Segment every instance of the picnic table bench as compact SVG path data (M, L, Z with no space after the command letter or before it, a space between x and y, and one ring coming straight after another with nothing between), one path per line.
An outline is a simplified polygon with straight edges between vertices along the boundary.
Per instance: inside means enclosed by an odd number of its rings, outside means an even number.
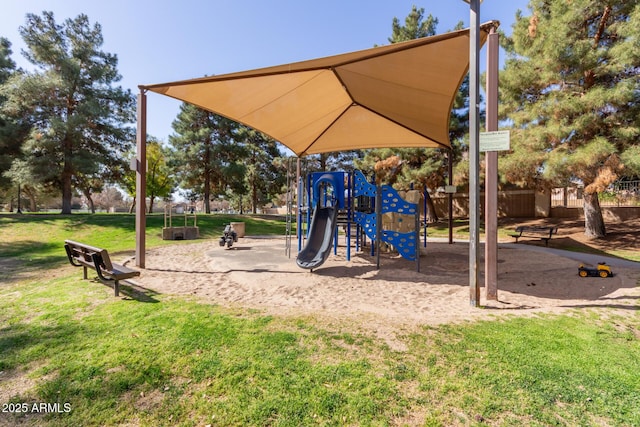
M558 226L519 226L515 228L515 232L510 232L509 235L515 238L517 244L519 237L537 237L544 241L546 246L548 246L548 242L552 237L553 234L557 234Z
M78 267L83 267L83 278L87 279L87 272L88 268L95 269L99 278L103 281L114 281L115 296L119 296L119 281L140 275L140 272L122 265L112 262L106 249L99 248L70 240L65 240L64 246L69 260L72 265Z

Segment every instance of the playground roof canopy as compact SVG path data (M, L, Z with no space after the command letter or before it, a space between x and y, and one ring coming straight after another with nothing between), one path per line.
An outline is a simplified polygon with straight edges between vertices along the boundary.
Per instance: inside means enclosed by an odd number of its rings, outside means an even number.
M457 91L468 70L469 60L469 28L439 35L322 58L247 71L168 83L139 86L145 89L184 101L244 124L268 135L285 145L298 156L328 152L373 148L402 147L450 147L449 134L449 118ZM480 44L484 43L490 28L497 25L494 21L481 25Z

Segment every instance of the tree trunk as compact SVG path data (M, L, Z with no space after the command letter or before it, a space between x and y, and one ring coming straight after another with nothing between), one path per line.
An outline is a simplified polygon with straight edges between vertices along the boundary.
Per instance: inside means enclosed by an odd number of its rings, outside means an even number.
M210 175L208 172L205 175L204 190L204 205L206 215L211 213L211 204L210 197L211 199L210 179Z
M92 199L91 194L89 190L83 190L83 193L86 199L87 199L88 207L91 213L94 214L95 214L95 205Z
M148 212L150 215L153 211L153 206L155 197L151 196L150 195L149 200L150 200Z
M71 214L72 188L72 162L71 158L72 154L72 144L67 137L63 141L63 149L64 163L61 177L62 193L62 214Z
M585 221L585 235L590 238L603 238L606 234L606 230L598 197L598 193L584 193L584 201L583 205Z
M327 166L328 154L326 153L321 153L319 157L320 169L320 171L326 171Z
M133 200L131 205L129 209L129 214L132 214L134 211L136 204L136 199L137 198L133 197Z
M95 214L95 205L91 197L89 196L87 196L87 200L89 205L90 212L93 214Z
M426 210L426 217L427 223L431 224L434 223L438 222L439 219L437 215L433 201L430 196L429 192L425 191L424 193L425 195L427 212Z
M29 193L28 196L30 202L30 206L31 212L37 212L37 201L35 196L33 193Z
M252 213L255 214L257 213L258 195L258 191L257 187L254 182L252 189L252 202L251 200L252 208Z
M71 214L72 188L71 178L71 174L70 169L68 169L65 161L65 167L62 174L62 207L61 214Z
M205 160L204 189L204 207L206 215L211 213L211 203L210 199L211 193L211 176L210 165L211 159L210 146L211 142L208 138L206 142Z

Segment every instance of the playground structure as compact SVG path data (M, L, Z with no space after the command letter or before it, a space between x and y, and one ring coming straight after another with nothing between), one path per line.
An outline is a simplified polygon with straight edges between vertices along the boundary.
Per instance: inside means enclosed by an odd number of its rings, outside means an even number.
M191 240L199 238L199 229L197 226L197 218L195 205L182 203L180 204L166 204L164 211L164 226L162 232L162 236L163 240ZM184 217L184 226L173 226L173 214L174 208L177 215L180 215ZM190 219L193 225L189 226Z
M338 226L341 225L345 232L347 261L351 256L351 238L355 237L356 252L366 245L366 237L371 240L371 254L377 256L377 268L380 266L380 245L384 243L396 249L403 258L415 262L417 271L420 271L420 199L425 200L419 191L413 189L411 196L415 202L404 200L394 188L388 185L377 186L368 182L365 176L359 171L349 172L318 172L307 174L305 181L305 187L303 191L301 178L298 186L297 221L300 225L297 230L298 244L298 255L296 261L299 267L312 270L323 264L330 254L331 249L337 254L338 238ZM288 212L292 212L292 198L288 198ZM426 248L426 219L424 223L424 245ZM288 239L290 239L290 227L287 227ZM289 223L292 215L288 215Z
M374 148L419 147L451 147L447 125L452 105L465 75L470 74L471 105L478 106L479 48L489 40L487 84L491 89L486 108L497 118L498 34L499 21L491 21L480 26L478 1L469 2L472 18L470 28L385 46L321 58L242 72L154 85L140 85L138 98L135 170L136 174L136 199L143 202L146 198L147 155L146 150L147 92L151 91L196 105L261 131L283 144L299 158L313 154ZM478 282L479 272L479 131L478 108L470 108L470 174L469 196L470 220L469 279L471 302L477 308L480 299ZM487 255L485 259L485 274L488 298L496 298L497 250L495 216L491 211L487 229ZM135 266L145 268L145 221L144 202L136 204L136 243ZM497 124L487 120L488 130L497 130ZM217 96L232 92L236 96ZM496 206L493 199L487 206ZM382 82L386 90L379 90ZM489 158L497 160L497 153ZM327 102L318 103L320 98Z

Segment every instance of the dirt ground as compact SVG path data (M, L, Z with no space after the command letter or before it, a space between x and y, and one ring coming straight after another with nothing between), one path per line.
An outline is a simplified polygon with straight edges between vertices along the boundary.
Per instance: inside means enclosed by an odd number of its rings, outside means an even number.
M603 239L590 239L585 236L584 231L584 220L570 220L558 218L544 218L542 219L528 220L524 221L517 219L504 219L500 220L500 226L514 228L519 225L533 225L558 226L558 234L549 241L549 247L562 249L565 248L579 248L606 251L616 250L633 251L640 251L640 218L619 222L606 221L607 236ZM533 242L526 242L530 244Z
M606 309L621 315L637 313L639 296L640 263L625 263L613 268L614 277L604 279L597 277L579 278L577 268L580 263L595 265L593 256L552 251L566 245L587 245L603 249L612 246L637 250L638 227L609 225L609 237L596 245L584 238L582 224L564 221L549 245L551 251L535 240L525 243L500 242L498 253L498 300L487 300L481 288L480 308L472 307L469 286L468 243L429 241L421 259L419 272L415 262L408 261L393 253L382 253L380 269L376 269L376 257L370 256L369 249L357 253L351 247L351 259L347 260L344 237L337 249L322 266L310 273L296 266L297 241L293 241L292 256L285 255L285 238L243 237L230 249L220 247L215 239L149 249L146 256L146 267L134 284L140 295L160 294L188 295L200 301L234 307L254 308L269 314L290 315L310 315L331 322L353 322L393 343L396 332L420 325L431 325L515 315L535 315L541 313L560 313L576 309ZM597 257L598 262L614 260L603 257ZM481 260L480 283L484 283Z

